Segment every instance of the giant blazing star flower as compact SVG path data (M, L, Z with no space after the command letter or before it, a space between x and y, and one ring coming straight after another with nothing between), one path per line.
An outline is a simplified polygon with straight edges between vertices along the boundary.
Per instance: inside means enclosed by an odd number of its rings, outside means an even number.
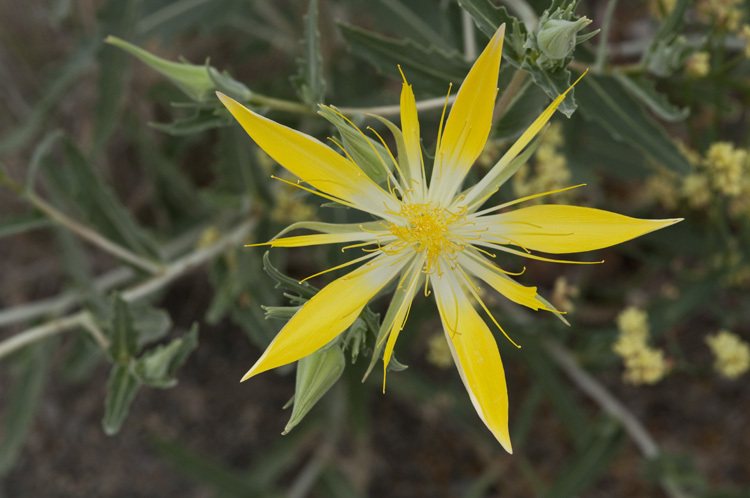
M388 174L388 187L380 187L349 157L343 157L314 138L281 125L255 113L221 93L220 99L253 139L267 153L319 195L342 205L369 213L379 220L361 224L316 224L319 234L277 237L267 244L277 248L342 243L361 248L366 254L344 265L363 263L358 268L330 283L308 301L287 323L242 380L265 371L294 362L322 348L351 325L371 298L396 278L399 282L384 322L377 346L384 347L384 369L389 363L397 337L404 326L415 293L424 286L425 295L433 291L447 341L462 380L480 418L507 451L511 452L508 424L508 397L503 367L494 336L474 305L478 303L495 325L502 330L480 298L478 284L480 280L514 302L536 310L557 311L532 288L517 283L493 262L493 250L545 261L556 261L530 252L560 253L583 252L611 246L672 224L680 220L640 220L596 209L563 205L537 205L509 211L504 209L545 193L480 210L483 204L526 160L534 146L526 147L545 125L568 93L560 95L532 124L481 181L461 192L461 184L489 138L505 27L499 29L465 78L438 138L434 164L428 182L420 146L420 133L414 94L405 79L401 95L402 154L381 159L384 169L390 160L399 176Z

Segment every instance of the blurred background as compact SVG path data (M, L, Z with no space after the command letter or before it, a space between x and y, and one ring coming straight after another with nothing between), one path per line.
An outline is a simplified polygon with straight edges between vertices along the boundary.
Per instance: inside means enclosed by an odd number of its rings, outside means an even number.
M0 424L0 496L518 497L750 497L750 397L746 372L750 365L750 132L750 3L736 0L581 1L323 0L43 0L27 3L0 0ZM400 64L423 107L420 117L425 157L432 155L445 93L458 86L498 23L509 25L500 80L501 111L488 144L472 174L479 179L551 100L586 70L590 70L555 117L535 156L496 196L501 201L586 182L547 201L591 206L641 218L686 218L682 223L620 246L580 256L582 261L606 260L602 265L568 265L510 258L503 268L526 272L518 278L567 313L568 327L550 313L528 313L489 291L484 299L521 350L497 334L508 382L513 455L507 455L477 418L450 358L432 299L417 298L395 354L409 369L389 374L388 392L382 395L379 372L361 384L387 298L374 301L357 323L367 341L347 351L344 372L286 436L291 409L281 409L295 394L294 367L280 368L242 384L238 382L281 326L290 301L284 293L304 293L293 282L346 260L338 248L274 249L264 262L264 248L242 248L243 244L265 241L295 220L348 221L362 219L346 210L320 207L319 199L269 177L284 174L223 111L213 92L219 88L273 119L322 139L343 133L315 113L318 101L339 106L360 126L387 129L362 114L373 109L399 125ZM333 278L330 274L311 280L318 288ZM572 44L557 54L565 35Z

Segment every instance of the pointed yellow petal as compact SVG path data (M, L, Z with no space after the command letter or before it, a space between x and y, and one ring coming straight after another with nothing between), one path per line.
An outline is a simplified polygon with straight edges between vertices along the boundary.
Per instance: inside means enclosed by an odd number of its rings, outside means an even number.
M556 254L590 251L615 245L645 234L677 223L682 219L647 220L633 218L610 212L591 208L561 205L536 205L497 215L484 218L489 224L493 233L505 237L527 249Z
M420 189L424 188L424 181L422 173L423 168L418 117L415 99L411 85L404 81L402 88L400 101L401 117L401 125L406 155L407 167L403 172L408 175L405 182L407 188L415 188L418 184Z
M465 251L459 256L458 265L465 269L485 282L492 287L498 292L513 302L526 306L536 311L541 307L540 302L536 299L537 293L537 288L524 286L518 283L506 275L485 258L480 255L474 255Z
M512 453L508 424L508 396L503 366L495 339L488 327L474 308L455 276L448 271L441 277L433 275L431 279L445 334L459 372L473 404L480 417L507 452Z
M527 129L484 177L466 194L465 205L470 205L479 198L492 190L498 181L502 176L504 171L531 141L544 127L553 115L559 106L578 81L584 76L582 75L579 79L570 86L564 93L559 95Z
M497 31L473 66L460 88L447 120L437 150L430 188L435 190L438 199L455 193L470 167L479 156L484 147L490 132L494 103L497 92L497 85L505 28L503 24Z
M256 143L275 160L300 179L319 190L348 202L358 208L376 214L382 212L385 206L395 207L394 199L373 182L356 164L340 155L314 138L270 120L251 111L226 95L217 92L218 97Z
M327 285L303 306L277 335L260 358L244 377L242 381L260 373L295 361L316 351L328 343L352 324L369 300L387 284L401 269L402 264L394 264L395 258L386 256L367 264Z
M252 245L269 245L272 247L296 247L338 243L356 241L372 241L373 243L377 240L379 235L360 231L358 232L319 234L315 234L295 236L276 238L266 243Z
M411 270L404 277L400 283L399 288L406 288L404 299L399 306L388 337L383 355L383 392L385 392L386 373L393 351L397 338L407 319L418 284L422 266L421 262L418 264L413 264Z

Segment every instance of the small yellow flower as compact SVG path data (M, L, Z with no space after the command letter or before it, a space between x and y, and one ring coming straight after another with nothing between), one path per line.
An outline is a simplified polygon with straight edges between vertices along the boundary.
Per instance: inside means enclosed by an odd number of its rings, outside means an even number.
M661 380L666 374L668 370L668 365L664 357L664 351L648 347L645 347L630 355L625 360L625 364L626 370L623 376L624 381L636 385L643 384L653 384Z
M747 158L747 152L742 149L736 149L731 142L715 142L710 147L706 154L704 161L704 166L711 176L712 181L714 188L726 195L731 196L737 196L741 191L744 164Z
M683 181L682 188L682 194L692 208L698 210L705 208L710 204L712 199L709 178L703 173L694 173L686 176Z
M540 251L554 254L589 251L611 246L668 226L681 220L641 220L597 209L553 204L531 206L509 211L505 209L549 192L482 209L484 204L526 159L522 152L547 123L568 92L557 97L476 185L461 188L465 177L481 153L490 133L505 26L501 26L475 63L460 88L445 124L438 131L437 149L429 178L423 160L416 104L412 88L404 81L401 96L401 131L393 131L402 142L402 155L380 158L389 182L385 188L372 181L350 157L343 157L314 138L281 125L251 111L222 93L219 98L261 148L307 185L301 187L342 205L371 214L376 221L343 225L318 223L306 226L323 233L278 237L267 243L273 247L294 247L345 242L365 253L339 268L362 262L358 268L330 283L308 301L287 323L242 380L268 370L297 361L328 344L352 324L369 301L393 280L399 282L377 339L375 356L383 350L384 373L410 310L412 300L419 288L432 289L452 357L478 415L507 451L512 451L508 429L508 398L503 366L493 333L474 305L480 305L494 325L501 329L478 294L481 281L510 300L533 309L555 311L535 290L517 283L495 264L492 251L545 261L558 261L531 251ZM389 162L399 175L390 174Z
M688 75L693 78L702 78L709 74L710 70L710 54L707 52L696 52L689 57L686 62L685 70Z
M723 376L730 379L736 378L750 369L750 345L738 336L726 330L722 330L715 335L706 337L706 342L711 349L715 357L714 368Z
M740 36L745 42L744 54L746 58L750 58L750 24L744 24L740 31Z
M617 326L624 335L637 337L645 340L649 334L648 319L647 313L635 307L631 306L622 311L617 318Z

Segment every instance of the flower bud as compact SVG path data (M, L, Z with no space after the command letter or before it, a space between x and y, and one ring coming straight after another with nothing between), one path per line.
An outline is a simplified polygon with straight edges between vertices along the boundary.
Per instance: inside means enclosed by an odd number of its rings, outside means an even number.
M547 59L556 60L560 60L572 55L577 43L577 33L591 23L590 19L583 17L575 21L570 21L558 19L550 19L546 21L539 27L536 38L538 48Z

